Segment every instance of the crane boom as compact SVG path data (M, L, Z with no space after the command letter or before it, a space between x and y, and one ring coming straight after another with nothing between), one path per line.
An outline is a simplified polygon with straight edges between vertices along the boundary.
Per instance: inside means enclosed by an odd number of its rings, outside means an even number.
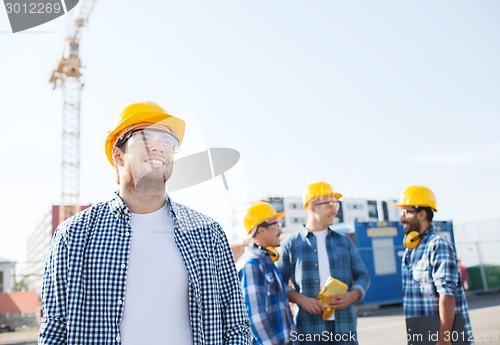
M78 205L80 193L79 191L80 183L80 112L81 92L84 85L81 72L81 62L79 54L79 46L82 32L82 28L86 26L95 4L96 0L80 0L79 5L76 9L75 19L70 26L65 42L63 54L57 66L53 71L51 76L50 81L54 88L58 86L63 89L63 109L62 176L61 201L62 205Z

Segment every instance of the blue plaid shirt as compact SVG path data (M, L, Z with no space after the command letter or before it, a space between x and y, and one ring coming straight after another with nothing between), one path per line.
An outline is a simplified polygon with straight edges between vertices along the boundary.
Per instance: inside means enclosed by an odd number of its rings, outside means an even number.
M292 281L296 291L306 296L315 298L323 287L320 283L317 244L316 238L312 232L303 227L298 232L287 237L281 245L281 255L277 265L285 282ZM364 296L370 284L369 274L355 246L350 238L333 230L329 229L326 239L326 243L331 276L342 281L348 285L350 290L355 289L361 293L361 298ZM295 317L298 334L320 334L327 330L327 325L320 315L312 315L300 307L296 309ZM335 311L335 333L340 334L347 334L351 332L356 332L356 316L354 306L350 305L347 309Z
M466 297L462 285L462 280L454 248L435 231L431 224L430 233L422 238L417 248L413 249L407 248L403 257L402 266L403 300L406 318L439 315L439 309L438 305L439 295L446 295L455 296L455 313L464 315L466 326L466 332L472 336L472 331L469 318Z
M39 344L67 344L71 345L94 344L121 344L119 325L123 315L127 270L127 266L132 234L129 208L116 194L110 201L99 203L70 218L58 227L53 239L45 269L42 290L43 314L39 335ZM250 344L251 339L249 322L230 247L221 226L211 219L186 207L168 200L169 207L174 223L174 238L187 270L189 282L189 315L194 344ZM164 339L168 344L168 333Z
M236 265L247 308L250 318L252 331L256 344L279 345L291 344L290 337L290 333L294 328L293 320L288 300L283 282L280 274L276 267L272 261L268 252L251 245L245 248L245 253L241 256Z

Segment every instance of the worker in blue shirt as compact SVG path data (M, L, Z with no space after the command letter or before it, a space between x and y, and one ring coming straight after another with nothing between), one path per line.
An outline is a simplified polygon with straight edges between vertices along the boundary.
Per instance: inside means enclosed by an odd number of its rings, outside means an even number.
M401 221L405 232L404 244L406 248L402 263L403 304L406 318L413 318L435 316L439 316L439 334L437 345L450 345L452 340L460 340L460 343L473 344L472 330L469 319L467 302L463 286L455 249L449 242L439 235L432 223L434 214L437 210L436 196L428 187L413 185L404 190L399 203L392 206L402 209ZM464 330L460 332L453 332L452 327L456 318L462 318Z
M277 263L284 280L292 282L293 288L289 288L288 296L290 301L296 303L298 307L294 315L297 331L291 335L291 340L297 340L302 344L357 344L356 316L353 304L364 296L370 284L369 274L355 246L349 237L333 230L329 226L333 224L339 208L338 199L342 197L341 193L334 192L330 184L323 182L315 182L307 187L303 195L303 205L308 214L307 222L298 232L291 235L282 242L281 251L281 256ZM324 305L316 298L330 276L343 282L348 286L348 292L330 298L328 303L329 307L335 309L334 313L323 318Z
M279 255L275 249L280 246L280 237L282 233L280 219L284 217L284 212L277 212L272 205L266 202L257 202L249 207L244 218L244 223L247 233L251 238L251 242L236 264L239 277L250 319L251 327L254 340L253 344L272 345L291 345L290 334L294 328L293 320L288 299L286 294L285 287L280 274L274 263Z

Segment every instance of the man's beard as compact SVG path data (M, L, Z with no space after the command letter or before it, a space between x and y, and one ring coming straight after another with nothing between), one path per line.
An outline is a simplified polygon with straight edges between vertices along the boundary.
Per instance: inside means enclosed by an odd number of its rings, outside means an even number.
M420 233L421 227L420 223L416 221L417 222L414 222L406 221L407 226L408 224L408 229L405 229L405 233L409 233L411 231L416 231Z
M137 192L148 195L155 196L160 196L165 194L166 190L166 182L170 177L172 173L172 169L167 169L159 171L152 170L147 172L133 173L128 174L125 184L127 189L131 191Z

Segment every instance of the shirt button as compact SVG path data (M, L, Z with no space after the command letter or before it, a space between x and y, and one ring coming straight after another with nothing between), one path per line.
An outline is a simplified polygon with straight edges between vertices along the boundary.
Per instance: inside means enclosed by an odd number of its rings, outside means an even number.
M121 300L119 300L117 301L118 305L122 305L123 303L123 301Z
M121 337L119 336L120 335L116 336L116 341L119 342L121 341Z
M318 265L318 263L315 263L316 268Z
M128 213L128 209L126 208L123 210L124 214L127 214Z
M127 267L126 266L125 264L121 264L121 266L119 266L123 269Z
M126 237L129 237L130 236L130 232L127 231L125 234Z
M314 248L314 252L317 252L316 248L315 250Z

